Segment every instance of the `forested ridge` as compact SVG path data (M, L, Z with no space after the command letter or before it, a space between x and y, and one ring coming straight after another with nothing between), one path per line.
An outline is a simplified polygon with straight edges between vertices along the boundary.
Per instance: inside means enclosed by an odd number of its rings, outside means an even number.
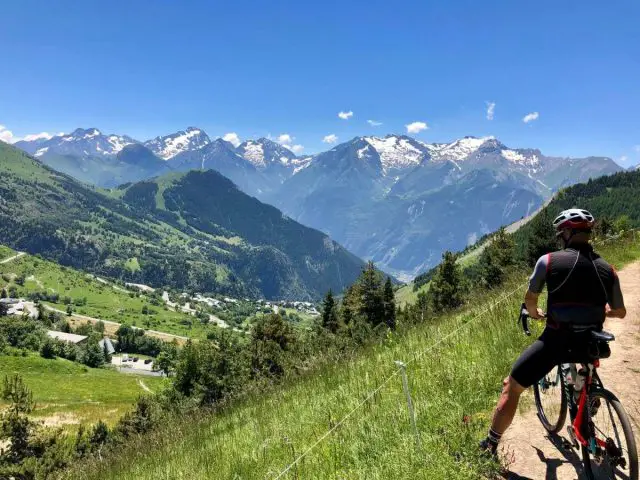
M342 289L356 278L363 262L320 232L303 226L283 216L281 212L242 193L227 179L214 171L192 172L146 181L109 192L84 184L51 169L13 147L0 142L0 237L4 243L16 249L42 255L61 264L126 281L204 292L268 298L318 299L327 288Z

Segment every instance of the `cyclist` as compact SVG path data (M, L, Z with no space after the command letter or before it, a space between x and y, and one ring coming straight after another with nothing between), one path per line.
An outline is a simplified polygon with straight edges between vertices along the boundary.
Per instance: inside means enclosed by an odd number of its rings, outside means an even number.
M563 249L543 256L536 263L525 297L525 303L531 318L541 319L544 313L538 307L538 299L546 282L548 294L548 316L546 326L542 334L516 361L509 376L503 382L503 390L496 408L488 435L480 444L482 450L495 455L500 439L513 420L521 393L548 374L559 362L578 362L588 347L589 330L601 329L606 317L625 318L626 311L618 277L614 269L594 251L589 242L595 218L587 211L580 209L570 209L561 212L553 223Z

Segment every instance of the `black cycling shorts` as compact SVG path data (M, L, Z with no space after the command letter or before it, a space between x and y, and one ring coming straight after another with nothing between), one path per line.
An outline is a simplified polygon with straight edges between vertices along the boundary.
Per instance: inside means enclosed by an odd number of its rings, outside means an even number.
M520 385L527 388L540 380L556 366L560 363L566 363L570 362L577 363L584 362L588 355L590 340L590 332L580 333L564 330L559 330L547 327L539 338L528 348L523 352L515 363L511 372L511 377Z

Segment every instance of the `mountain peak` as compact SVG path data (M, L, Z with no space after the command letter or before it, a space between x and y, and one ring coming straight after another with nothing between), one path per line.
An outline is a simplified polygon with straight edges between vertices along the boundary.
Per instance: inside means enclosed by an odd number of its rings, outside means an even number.
M427 150L423 145L412 138L404 135L398 135L390 134L383 137L362 137L362 140L372 147L378 153L383 169L385 173L392 169L396 170L414 167L420 164L425 157ZM361 151L359 150L359 156Z
M91 138L102 135L101 131L99 129L95 128L91 127L93 128L82 129L84 128L78 128L71 133L70 135L74 137Z
M248 140L239 145L235 151L255 167L262 170L272 166L281 166L288 167L296 164L297 156L290 150L284 146L268 138L262 137L256 140Z
M207 134L200 128L194 126L190 126L185 129L171 134L157 137L144 143L144 145L152 151L157 156L165 160L175 157L177 155L186 151L191 151L199 149L212 142Z

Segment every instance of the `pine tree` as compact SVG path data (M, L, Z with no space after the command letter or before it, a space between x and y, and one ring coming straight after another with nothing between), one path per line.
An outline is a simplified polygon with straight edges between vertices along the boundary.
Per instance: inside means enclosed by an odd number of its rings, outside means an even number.
M480 278L483 284L489 288L493 288L502 284L505 276L505 269L514 263L514 243L511 237L506 232L504 228L500 228L496 233L489 243L482 252L479 259L478 265L480 272Z
M359 313L363 315L369 324L375 327L384 321L385 314L384 307L383 297L381 289L381 281L379 273L376 270L373 262L369 261L362 273L358 281L358 287L360 295L359 309Z
M327 330L335 334L339 328L339 320L336 306L332 291L333 290L329 290L324 300L323 306L322 321L322 326Z
M342 305L341 314L343 324L347 327L352 323L353 317L353 312L349 303L345 301Z
M100 348L99 343L90 337L87 341L87 343L82 353L81 359L82 363L92 368L98 368L104 365L105 360L104 353L102 348Z
M555 230L552 223L553 220L545 208L542 213L536 216L531 222L531 231L527 240L526 246L525 259L530 266L534 266L538 259L542 256L557 249L557 243L555 234Z
M108 345L105 336L103 344L103 354L105 363L110 364L112 360L111 354L109 352Z
M462 276L459 268L456 263L457 255L451 252L447 251L443 255L443 259L434 278L431 283L429 292L432 306L435 312L440 312L458 307L463 303L463 289Z
M415 306L417 312L417 316L420 322L424 322L426 316L428 311L429 305L429 298L427 293L423 292L419 292L417 296L417 300Z
M396 324L396 312L395 297L392 283L390 277L387 277L384 287L383 295L384 309L384 320L388 327L395 330Z

